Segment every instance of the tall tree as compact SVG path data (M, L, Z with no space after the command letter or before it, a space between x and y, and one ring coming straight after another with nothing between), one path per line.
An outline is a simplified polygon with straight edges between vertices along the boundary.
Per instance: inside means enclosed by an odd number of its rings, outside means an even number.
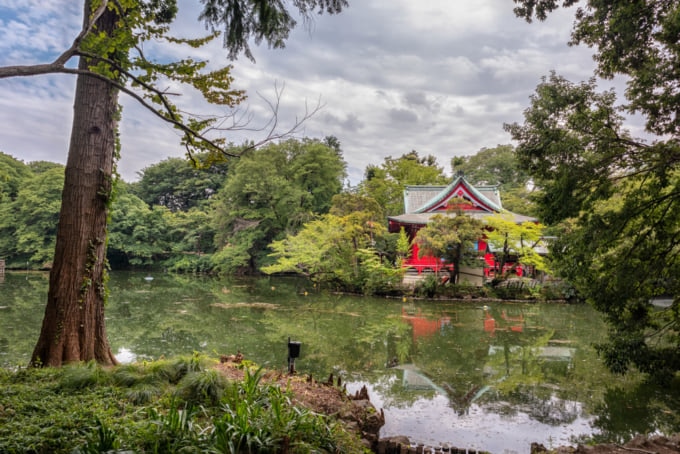
M188 118L170 101L164 88L169 80L197 88L208 101L233 107L243 100L243 93L232 89L228 66L208 73L203 70L207 62L191 60L158 63L146 58L143 43L152 40L197 47L207 40L181 40L168 35L169 25L177 14L176 0L84 0L83 26L70 47L49 64L0 67L0 78L57 73L77 74L73 122L55 251L55 259L50 276L50 287L42 329L31 359L31 364L57 366L65 362L93 359L104 364L115 364L116 360L109 347L104 325L106 222L112 187L119 113L118 96L120 91L127 93L183 132L182 140L189 152L206 147L216 154L222 152L223 138L209 138L203 134L214 125L214 119ZM224 28L225 44L232 58L242 51L252 58L247 42L252 37L257 42L264 40L274 47L282 47L289 32L296 24L286 4L277 0L206 0L201 18L214 30ZM345 0L295 0L291 9L306 15L316 12L338 13L346 4ZM74 58L79 58L77 69L68 64Z
M493 148L483 148L473 155L469 156L459 156L452 158L451 163L453 174L462 171L468 181L475 185L497 185L501 191L503 207L510 211L529 215L533 214L533 205L531 199L530 178L527 172L520 167L513 145L499 145Z
M387 215L395 215L403 213L404 209L403 200L403 191L407 185L433 185L444 184L448 182L442 167L438 165L434 156L419 157L418 152L414 150L397 158L387 157L381 166L369 165L365 171L364 179L359 188L360 193L376 200L385 210Z
M226 182L215 201L215 217L216 245L219 249L214 258L217 268L222 272L254 272L268 261L268 245L273 241L298 232L304 224L319 215L328 212L333 196L341 191L345 170L345 163L335 150L316 140L291 140L278 144L272 144L243 156L230 171Z
M590 0L577 9L571 44L585 44L595 49L596 75L607 78L620 74L627 76L626 103L617 107L613 92L596 93L594 81L573 84L553 74L538 87L525 114L524 125L506 125L519 144L518 153L525 168L547 188L541 208L548 222L562 222L563 233L555 249L557 271L570 279L585 298L605 315L610 324L609 340L598 347L608 366L616 372L625 372L632 365L650 374L668 378L680 372L680 284L677 277L680 273L680 178L680 116L676 105L680 94L680 35L678 31L679 3L662 0L627 2ZM515 0L517 14L529 20L535 17L541 20L561 5L557 0ZM636 139L624 130L621 109L644 117L651 140ZM650 304L663 296L667 307L657 308ZM577 5L578 0L565 0L561 6Z

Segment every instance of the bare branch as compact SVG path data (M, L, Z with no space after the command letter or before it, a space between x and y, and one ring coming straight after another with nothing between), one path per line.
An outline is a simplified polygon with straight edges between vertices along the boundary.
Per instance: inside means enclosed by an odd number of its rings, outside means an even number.
M266 131L266 135L263 139L259 140L244 148L241 152L241 154L254 149L258 148L267 143L289 137L291 137L301 130L303 124L321 110L324 106L319 99L314 107L310 110L309 106L305 102L305 114L301 117L296 116L293 125L284 131L278 133L280 103L285 87L285 85L279 89L278 85L275 85L275 95L274 100L270 100L258 92L258 96L268 105L272 114L266 124L259 128L238 128L241 130L246 130L256 132ZM226 129L212 128L216 130L235 130L231 127Z
M279 125L279 112L285 84L280 88L275 83L275 95L273 100L266 97L258 92L258 96L262 99L269 108L271 114L267 122L260 127L249 127L253 119L253 114L247 109L243 111L236 109L230 114L218 125L206 129L205 133L210 132L214 132L225 131L229 132L238 131L261 132L266 131L265 137L247 146L240 151L239 155L258 148L270 142L294 136L298 132L301 130L303 124L321 110L324 106L319 99L314 107L310 109L307 103L305 103L305 114L301 117L295 117L294 123L284 131L276 132ZM232 122L228 126L223 126L228 121ZM233 158L234 154L224 153ZM190 115L194 117L199 117L196 115Z

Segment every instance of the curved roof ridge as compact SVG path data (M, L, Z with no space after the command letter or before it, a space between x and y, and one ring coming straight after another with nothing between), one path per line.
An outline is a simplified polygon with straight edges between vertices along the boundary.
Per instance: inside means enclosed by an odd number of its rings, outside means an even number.
M466 180L463 175L457 175L455 179L447 186L435 197L426 204L412 212L415 213L424 213L431 209L435 206L444 202L447 197L451 196L457 186L461 184L483 204L495 212L499 212L503 211L503 208L488 198Z

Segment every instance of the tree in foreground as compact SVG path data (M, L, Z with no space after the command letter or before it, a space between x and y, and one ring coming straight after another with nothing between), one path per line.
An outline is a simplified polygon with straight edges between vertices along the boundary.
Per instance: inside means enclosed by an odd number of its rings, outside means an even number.
M42 329L31 359L33 365L58 366L65 362L91 360L104 364L116 364L107 339L104 320L106 227L114 180L114 164L117 153L117 123L120 113L118 98L120 91L128 94L181 131L182 141L190 155L196 151L207 150L215 154L224 153L224 137L207 137L208 131L216 126L216 118L189 117L171 101L165 86L187 85L199 91L211 103L234 107L244 100L243 93L231 88L232 79L229 66L206 72L207 62L192 59L156 62L142 51L149 42L198 47L217 36L215 32L204 39L188 40L169 36L169 25L178 13L176 0L127 0L123 1L85 0L83 7L83 26L69 47L51 63L0 67L0 78L62 73L77 76L73 121L53 265L51 270L48 298ZM205 0L201 18L212 31L224 30L224 42L232 59L242 51L252 58L248 43L252 37L258 43L264 40L274 47L283 47L289 32L296 24L286 4L272 0ZM337 14L346 4L346 0L296 0L291 9L307 15L315 11ZM78 58L77 68L68 64Z
M319 285L330 285L345 290L367 294L378 293L395 287L402 279L402 269L395 267L393 261L385 257L390 253L387 238L394 235L388 233L381 214L382 211L374 200L355 194L344 193L334 197L331 212L305 224L298 234L290 235L271 244L271 256L276 260L270 265L263 267L262 271L269 274L293 272L306 277Z
M461 210L446 215L438 214L433 216L425 227L419 230L415 239L419 246L419 255L429 255L443 258L445 262L453 265L450 274L450 282L458 284L461 266L479 266L479 261L474 245L483 235L484 224L480 221L464 214Z
M485 233L488 243L494 246L496 250L500 251L499 269L503 270L511 255L516 255L519 264L531 267L536 271L548 271L548 264L544 257L537 252L536 247L540 244L543 234L543 226L538 223L528 221L520 224L516 223L514 219L504 213L499 213L485 219L488 229Z
M659 0L640 2L608 1L587 2L577 10L571 44L583 43L595 48L596 75L607 79L619 74L627 76L626 104L617 107L614 92L597 93L594 80L575 84L553 74L538 86L522 125L505 125L519 145L517 151L520 162L544 190L539 206L545 222L560 223L563 234L554 249L557 271L574 283L582 295L605 315L610 325L609 339L598 347L610 369L624 374L632 365L651 375L666 379L680 372L680 178L680 117L677 106L680 95L680 64L678 22L680 4ZM529 20L535 17L542 20L560 4L556 1L515 0L517 14ZM641 115L646 121L648 140L635 139L623 127L622 110ZM568 0L562 6L570 6L580 2Z

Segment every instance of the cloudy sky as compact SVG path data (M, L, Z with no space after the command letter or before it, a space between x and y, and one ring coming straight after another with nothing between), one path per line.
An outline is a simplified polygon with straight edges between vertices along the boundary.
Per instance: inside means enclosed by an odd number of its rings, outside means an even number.
M253 47L256 63L242 57L233 63L236 88L245 89L249 96L247 107L254 128L264 123L268 110L263 99L274 100L276 87L284 87L279 121L283 130L320 101L324 107L306 122L299 136L315 137L336 136L341 142L352 185L360 181L367 164L381 164L386 156L397 157L412 150L434 155L446 170L453 156L474 154L482 148L511 143L502 123L522 121L522 113L542 76L553 70L575 82L590 78L594 66L589 48L567 46L573 18L571 9L554 14L547 22L529 24L514 17L512 0L350 0L350 7L339 16L320 16L293 31L285 49L272 51L265 46ZM26 162L36 159L65 163L69 139L75 81L71 75L0 79L0 150ZM0 66L46 62L67 48L81 26L81 4L72 0L0 0ZM177 133L128 99L122 98L124 109L121 129L123 150L119 170L125 181L134 181L142 169L165 158L183 156ZM198 36L206 30L198 21L200 1L180 0L180 15L175 31L184 36ZM226 54L218 42L198 55L216 65L227 64ZM193 93L183 94L182 106L197 113L205 108ZM258 133L227 134L229 140L238 143ZM178 57L192 56L190 50L180 49Z

